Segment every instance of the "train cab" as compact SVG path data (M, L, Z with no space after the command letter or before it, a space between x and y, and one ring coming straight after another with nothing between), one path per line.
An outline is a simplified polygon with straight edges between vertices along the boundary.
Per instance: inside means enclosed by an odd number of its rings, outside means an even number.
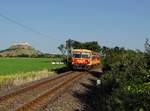
M73 69L76 69L74 70L78 69L82 69L87 70L93 66L94 65L98 64L99 62L99 58L98 54L90 50L84 49L74 49L72 52L72 65Z

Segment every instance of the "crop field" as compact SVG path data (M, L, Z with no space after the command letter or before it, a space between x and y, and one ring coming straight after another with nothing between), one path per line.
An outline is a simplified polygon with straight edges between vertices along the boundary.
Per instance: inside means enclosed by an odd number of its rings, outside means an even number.
M58 65L51 64L52 61L58 61L61 59L57 58L0 58L0 75L8 75L17 73L21 72L21 73L23 72L38 71L45 69L51 70L54 69L63 67L65 65L56 64Z
M63 64L52 64L53 61L59 61L62 59L58 58L0 58L0 90L2 86L6 86L6 85L10 87L14 85L20 85L31 81L36 80L47 77L52 76L56 74L53 70L65 67L65 65Z

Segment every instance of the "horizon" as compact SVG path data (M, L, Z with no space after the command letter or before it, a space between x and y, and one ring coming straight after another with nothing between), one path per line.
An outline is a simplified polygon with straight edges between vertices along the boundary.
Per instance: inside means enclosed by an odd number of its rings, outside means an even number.
M46 52L42 52L41 50L37 49L30 43L26 41L22 42L18 42L10 44L9 47L5 48L6 49L1 49L0 51L3 51L8 49L14 45L23 45L24 43L27 44L36 50L46 54L61 54L61 52L60 51L56 53ZM119 47L120 48L124 48L126 50L131 50L135 51L138 50L143 52L144 51L146 50L134 49L127 48L122 46L123 47L119 46L121 47L117 46L112 47L106 46L101 46L101 49L103 47L112 48ZM86 42L88 42L87 40ZM90 42L91 42L91 41L90 40Z
M85 0L79 1L81 0L72 1L74 0L50 1L46 0L44 1L28 0L24 1L14 0L13 1L5 0L6 1L1 0L0 3L0 49L1 50L9 48L10 45L17 42L27 42L31 44L34 48L39 50L45 53L60 53L57 47L62 44L68 39L76 40L81 42L85 42L96 41L102 46L113 47L117 46L119 47L123 47L126 49L131 49L135 50L138 49L144 52L144 47L145 39L149 38L150 26L150 1L142 0L144 1L130 0L123 1L117 0L113 1L105 0Z

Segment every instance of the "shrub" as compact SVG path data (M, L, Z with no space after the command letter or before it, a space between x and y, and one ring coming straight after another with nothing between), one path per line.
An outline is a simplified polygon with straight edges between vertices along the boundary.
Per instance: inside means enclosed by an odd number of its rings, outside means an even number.
M113 111L149 111L150 109L149 103L150 99L150 79L149 66L148 61L150 57L150 55L145 58L145 54L143 53L129 50L111 49L106 49L110 51L105 52L106 54L105 58L104 67L105 69L104 74L101 79L102 80L102 84L100 88L99 89L99 100L100 110Z

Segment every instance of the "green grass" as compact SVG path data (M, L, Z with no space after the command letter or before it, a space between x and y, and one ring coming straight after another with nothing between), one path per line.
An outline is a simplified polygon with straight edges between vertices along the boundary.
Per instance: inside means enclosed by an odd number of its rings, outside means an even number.
M44 69L48 69L50 70L58 68L64 67L64 65L54 65L50 63L53 61L57 61L61 58L0 58L0 75L11 75L17 73L21 73L33 71L39 71Z

